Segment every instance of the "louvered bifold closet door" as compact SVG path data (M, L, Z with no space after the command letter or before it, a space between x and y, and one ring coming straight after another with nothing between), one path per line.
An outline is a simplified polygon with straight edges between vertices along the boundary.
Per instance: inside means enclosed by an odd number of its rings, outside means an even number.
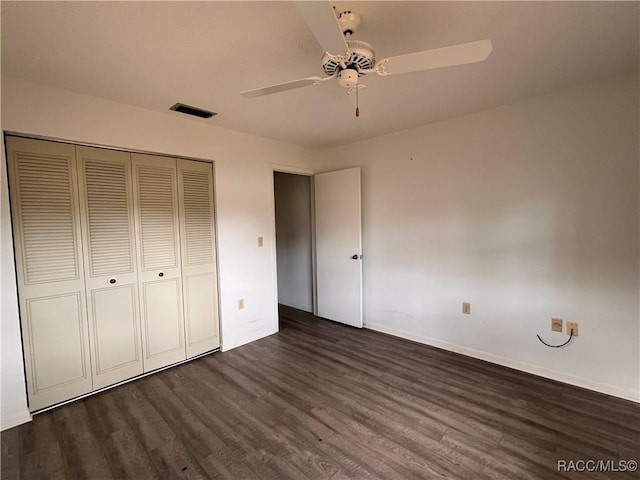
M31 412L92 391L91 368L86 313L83 265L81 254L80 219L77 186L75 149L73 145L14 137L7 137L6 141L9 164L11 202L21 318L29 405Z
M165 366L185 359L184 324L182 296L182 284L178 212L176 159L142 154L132 154L132 162L134 178L136 228L138 241L138 270L143 341L144 367L145 372Z
M180 207L180 234L182 246L182 267L187 358L189 358L220 347L215 244L213 189L213 172L212 165L208 163L178 159L178 183Z
M79 168L79 181L82 204L82 221L89 328L91 344L94 389L101 388L143 373L136 258L134 237L133 194L130 154L125 152L78 146L76 150Z

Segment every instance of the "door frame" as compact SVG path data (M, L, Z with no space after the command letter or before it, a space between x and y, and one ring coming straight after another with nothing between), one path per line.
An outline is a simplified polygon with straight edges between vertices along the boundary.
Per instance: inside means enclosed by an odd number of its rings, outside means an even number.
M310 206L311 234L311 252L312 256L311 260L312 286L312 313L317 316L318 311L317 298L316 246L315 231L315 194L313 177L319 172L309 168L279 164L272 164L272 173L271 178L274 203L272 219L273 229L273 240L272 255L274 260L273 264L275 311L275 317L279 323L278 300L277 261L276 241L275 198L275 184L274 177L275 173L285 173L308 177L310 178Z

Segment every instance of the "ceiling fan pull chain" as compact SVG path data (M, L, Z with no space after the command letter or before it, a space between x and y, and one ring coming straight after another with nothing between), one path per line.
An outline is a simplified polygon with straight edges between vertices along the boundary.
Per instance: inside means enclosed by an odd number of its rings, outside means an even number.
M355 116L358 117L359 117L360 113L359 108L359 95L358 97L359 89L357 84L356 87L356 103Z

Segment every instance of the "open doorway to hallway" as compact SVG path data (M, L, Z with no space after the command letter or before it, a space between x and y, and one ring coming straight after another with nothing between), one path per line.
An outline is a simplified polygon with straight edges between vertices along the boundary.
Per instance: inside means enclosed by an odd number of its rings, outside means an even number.
M314 283L313 264L312 203L311 177L297 174L274 172L275 215L277 267L278 301L279 305L284 305L308 312L314 312Z

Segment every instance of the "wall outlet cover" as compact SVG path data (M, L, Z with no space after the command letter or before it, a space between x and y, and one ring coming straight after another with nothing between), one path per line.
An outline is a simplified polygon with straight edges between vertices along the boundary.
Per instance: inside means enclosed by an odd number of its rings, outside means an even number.
M567 335L571 335L572 330L573 332L573 336L578 336L578 323L574 322L566 322L566 331Z
M553 318L551 320L551 330L555 332L562 332L563 330L563 319Z

